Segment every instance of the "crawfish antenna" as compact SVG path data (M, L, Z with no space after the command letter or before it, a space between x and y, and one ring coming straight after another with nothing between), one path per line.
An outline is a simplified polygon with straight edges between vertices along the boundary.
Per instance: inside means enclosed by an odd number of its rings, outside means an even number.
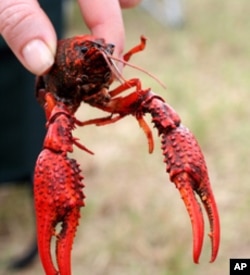
M132 64L122 59L115 57L111 55L106 55L112 60L113 60L123 63L123 64L138 70L146 74L152 78L158 83L165 89L166 89L166 88L165 84L154 75L140 67ZM121 75L117 67L118 66L115 66L113 62L112 63L116 68L118 71L120 75Z
M105 60L109 66L109 67L114 75L121 84L125 82L127 82L125 78L123 77L115 63L114 63L112 59L110 59L111 56L106 52L102 52L103 56Z

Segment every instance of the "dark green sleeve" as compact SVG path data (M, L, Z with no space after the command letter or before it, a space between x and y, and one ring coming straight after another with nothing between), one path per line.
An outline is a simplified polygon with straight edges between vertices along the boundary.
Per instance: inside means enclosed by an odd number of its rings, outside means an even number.
M45 132L45 123L43 111L36 101L34 94L34 76L29 73L22 67L1 38L0 41L0 126L0 182L19 181L29 181L33 176L33 170L36 158L42 146L42 143ZM60 38L62 34L62 0L44 0L39 2L51 19Z

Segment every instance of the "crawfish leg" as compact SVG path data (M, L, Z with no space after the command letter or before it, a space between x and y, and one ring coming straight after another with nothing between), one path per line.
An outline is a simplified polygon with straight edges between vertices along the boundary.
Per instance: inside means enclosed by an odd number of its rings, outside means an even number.
M143 51L146 45L146 38L143 36L141 36L141 40L140 44L137 45L131 49L125 54L124 54L123 58L125 61L129 61L132 55L138 52Z
M121 119L130 114L134 115L138 122L140 126L143 130L146 136L148 141L149 153L152 153L154 149L153 135L149 127L143 117L141 112L138 112L139 107L140 109L141 104L146 94L146 97L150 89L144 90L141 89L141 83L139 79L133 78L120 85L108 93L111 97L110 101L104 105L94 105L97 107L107 112L111 113L111 115L104 117L87 120L82 122L76 119L75 122L78 126L84 126L94 124L98 126L106 125L112 123L114 123ZM136 91L131 93L128 95L123 97L117 95L135 86Z

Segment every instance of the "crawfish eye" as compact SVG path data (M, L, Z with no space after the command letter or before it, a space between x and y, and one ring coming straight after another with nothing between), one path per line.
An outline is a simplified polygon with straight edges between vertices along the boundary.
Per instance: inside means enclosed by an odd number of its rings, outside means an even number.
M81 53L85 54L88 50L88 47L84 46L83 45L80 49Z
M110 43L108 44L107 45L106 50L108 53L113 54L115 46L115 45Z
M106 82L110 80L111 74L112 73L108 72L104 75L104 81Z

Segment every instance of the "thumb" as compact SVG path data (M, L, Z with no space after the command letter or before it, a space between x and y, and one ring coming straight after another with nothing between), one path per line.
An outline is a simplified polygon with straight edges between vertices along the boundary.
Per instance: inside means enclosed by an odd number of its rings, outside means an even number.
M47 16L41 8L36 0L0 0L0 33L3 37L13 52L26 69L27 69L34 74L40 75L50 68L53 63L56 49L56 34L52 25L52 24Z

